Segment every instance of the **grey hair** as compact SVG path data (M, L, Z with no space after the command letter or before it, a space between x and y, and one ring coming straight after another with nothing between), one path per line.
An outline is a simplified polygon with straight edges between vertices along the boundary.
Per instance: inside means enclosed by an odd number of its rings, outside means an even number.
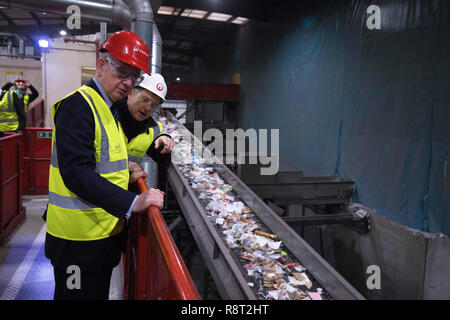
M135 95L139 94L143 89L143 88L137 86L136 85L133 89Z
M107 51L102 51L104 52L99 52L99 59L111 59L112 57L112 55Z

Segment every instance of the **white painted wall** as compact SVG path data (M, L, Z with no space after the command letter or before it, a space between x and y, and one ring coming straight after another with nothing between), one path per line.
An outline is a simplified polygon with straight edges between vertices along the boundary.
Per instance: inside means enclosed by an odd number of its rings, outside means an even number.
M51 108L54 103L81 86L81 71L82 67L95 67L96 61L96 49L94 44L66 43L61 38L50 41L48 52L43 54L43 65L42 70L44 91L42 95L46 103L46 112L45 127L53 127L51 116ZM95 36L85 36L80 39L93 41L97 37Z
M6 82L6 71L15 71L23 73L23 79L30 80L33 85L39 92L40 96L42 96L43 89L42 72L42 64L40 60L11 58L5 57L0 57L0 86L2 87Z

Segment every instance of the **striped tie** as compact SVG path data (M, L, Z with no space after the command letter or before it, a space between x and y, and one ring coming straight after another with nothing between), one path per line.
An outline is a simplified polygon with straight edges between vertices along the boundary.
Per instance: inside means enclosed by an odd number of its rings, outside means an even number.
M113 104L110 109L113 116L115 120L116 124L118 124L119 118L119 113L118 108L116 104Z

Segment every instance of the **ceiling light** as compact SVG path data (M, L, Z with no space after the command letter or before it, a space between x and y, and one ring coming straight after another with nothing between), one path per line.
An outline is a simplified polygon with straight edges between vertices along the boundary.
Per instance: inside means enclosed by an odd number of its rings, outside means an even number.
M192 11L192 9L184 9L182 13L181 12L181 16L188 17L189 15Z
M177 76L176 81L180 81L181 79L182 78L178 77Z
M250 20L249 19L242 17L238 17L234 19L230 22L236 24L241 24L241 25L246 23Z
M41 38L38 42L39 46L43 48L48 48L49 45L48 40L42 39Z
M218 21L224 22L227 21L232 17L231 15L219 13L214 12L206 18L209 20Z
M67 34L68 33L64 30L60 30L59 34L62 36L66 36Z
M160 7L157 13L158 14L169 15L173 15L172 14L174 10L174 8L173 7L161 6Z
M187 17L200 19L204 18L204 17L207 13L207 11L191 9L185 9L181 14L181 16Z
M173 11L172 15L179 15L179 14L182 10L182 8L177 8Z

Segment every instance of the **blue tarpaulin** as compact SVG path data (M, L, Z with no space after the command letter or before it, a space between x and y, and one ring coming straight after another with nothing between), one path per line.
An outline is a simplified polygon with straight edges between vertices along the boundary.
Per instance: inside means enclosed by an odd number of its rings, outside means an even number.
M253 22L239 31L237 44L241 78L241 99L237 125L243 129L254 128L280 128L280 170L300 170L309 176L337 175L356 182L354 200L397 222L425 231L450 235L450 22L450 0L423 1L401 0L383 1L334 1L313 14L301 15L294 21L274 24ZM369 29L366 21L374 16L366 10L373 4L379 7L380 29Z

